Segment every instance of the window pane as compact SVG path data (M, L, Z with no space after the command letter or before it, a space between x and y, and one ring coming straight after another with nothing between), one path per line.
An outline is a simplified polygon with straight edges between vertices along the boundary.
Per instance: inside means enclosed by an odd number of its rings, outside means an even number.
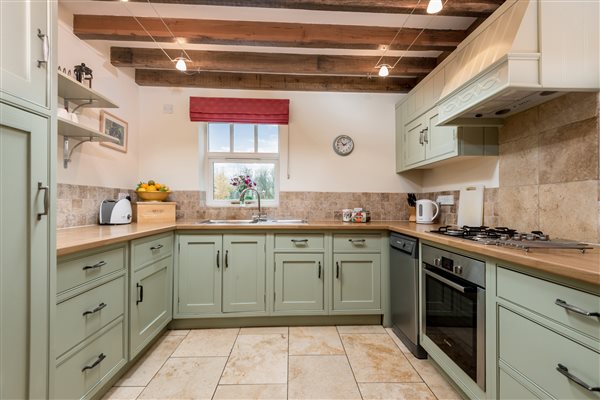
M208 123L209 143L209 152L230 152L230 124L222 123Z
M254 152L254 125L250 124L234 124L234 152Z
M215 162L213 170L213 200L238 200L242 190L250 185L260 192L261 200L275 200L275 163L227 163ZM252 191L248 191L249 198L256 199L256 194Z
M278 134L279 132L278 125L258 125L258 152L263 153L278 153Z

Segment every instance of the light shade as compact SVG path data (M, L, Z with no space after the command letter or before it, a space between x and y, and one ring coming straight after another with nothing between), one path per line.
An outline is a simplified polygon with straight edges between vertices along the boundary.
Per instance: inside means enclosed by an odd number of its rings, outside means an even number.
M186 71L187 69L186 61L183 57L179 57L176 59L177 61L175 66L177 70L182 71Z
M389 75L389 67L386 65L381 65L379 69L378 75L382 77L385 77Z
M442 0L430 0L428 4L427 11L428 12L426 13L433 14L437 13L441 11L443 7Z

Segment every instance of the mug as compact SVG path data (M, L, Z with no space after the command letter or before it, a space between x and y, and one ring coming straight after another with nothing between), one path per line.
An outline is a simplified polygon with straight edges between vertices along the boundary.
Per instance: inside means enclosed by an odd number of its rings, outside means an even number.
M343 209L342 212L342 221L345 222L351 222L352 215L353 211L352 209Z

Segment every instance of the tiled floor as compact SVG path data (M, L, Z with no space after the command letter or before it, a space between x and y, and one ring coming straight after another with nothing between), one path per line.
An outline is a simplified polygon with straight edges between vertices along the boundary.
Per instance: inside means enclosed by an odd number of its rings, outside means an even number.
M186 330L168 331L147 353L106 395L105 399L346 399L398 399L415 400L462 399L459 395L429 361L414 358L391 331L379 326L340 326L336 327L286 327Z

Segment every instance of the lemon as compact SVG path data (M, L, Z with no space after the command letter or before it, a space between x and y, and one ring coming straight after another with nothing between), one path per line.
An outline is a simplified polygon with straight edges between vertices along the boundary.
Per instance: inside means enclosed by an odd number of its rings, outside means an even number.
M146 189L142 187L141 187L136 190L139 192L146 192Z

